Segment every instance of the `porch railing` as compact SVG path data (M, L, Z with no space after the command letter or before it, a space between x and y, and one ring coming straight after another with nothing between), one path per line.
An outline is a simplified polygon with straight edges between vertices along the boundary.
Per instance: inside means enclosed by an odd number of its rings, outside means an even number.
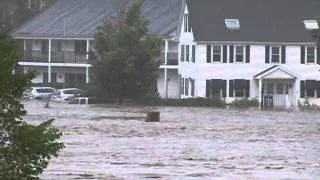
M78 54L73 51L51 51L51 63L72 63L83 64L87 64L88 62L86 58L86 54ZM49 60L49 56L48 52L36 51L24 51L22 54L21 60L19 61L28 62L48 62Z
M54 63L77 63L84 64L88 63L87 59L86 58L86 54L78 54L73 51L52 51L51 56L51 62Z
M168 52L167 57L167 65L178 65L178 53L176 52ZM165 63L165 54L163 51L158 58L160 59L162 65L166 64Z
M26 62L48 62L48 56L49 58L48 52L43 52L39 50L40 51L25 51L20 54L22 54L21 61Z

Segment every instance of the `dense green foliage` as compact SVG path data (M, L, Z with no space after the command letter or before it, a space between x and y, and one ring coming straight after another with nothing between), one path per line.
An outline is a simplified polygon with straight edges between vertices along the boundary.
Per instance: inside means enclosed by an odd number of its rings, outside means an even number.
M53 156L57 156L57 152L63 148L63 144L56 141L63 135L57 129L52 126L52 120L47 121L37 126L30 125L23 121L22 116L26 114L22 104L20 103L20 99L24 90L31 83L31 79L34 77L33 73L24 74L15 72L14 75L12 70L17 66L17 61L18 55L14 41L6 34L0 32L0 116L0 178L17 180L24 179L37 179L38 175L41 174L48 164L49 159Z
M91 80L93 87L98 88L103 96L111 97L115 97L120 104L126 99L137 100L143 98L157 95L157 91L156 87L157 81L157 71L160 64L155 60L155 56L160 54L160 48L161 40L146 36L148 31L148 22L141 17L140 16L142 1L136 3L131 6L124 17L117 20L106 20L101 28L99 28L95 36L95 52L90 54L90 60L93 65L91 76Z

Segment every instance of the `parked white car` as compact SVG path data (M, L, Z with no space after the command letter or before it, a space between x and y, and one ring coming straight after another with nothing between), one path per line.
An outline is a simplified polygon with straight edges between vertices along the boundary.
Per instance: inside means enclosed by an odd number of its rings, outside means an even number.
M68 88L66 89L59 89L53 94L52 99L58 101L65 102L63 101L68 101L74 98L75 97L80 96L80 95L82 92L83 91L77 88Z
M46 99L50 98L52 94L57 90L51 87L30 87L32 88L28 88L23 94L23 97L26 99L34 99L39 100Z

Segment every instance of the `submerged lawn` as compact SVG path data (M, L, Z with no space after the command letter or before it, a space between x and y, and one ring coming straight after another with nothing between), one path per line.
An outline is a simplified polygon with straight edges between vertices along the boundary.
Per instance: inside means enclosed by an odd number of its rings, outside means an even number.
M45 103L36 101L27 101L25 106L29 113L25 118L28 122L37 123L50 118L56 118L55 124L64 134L62 139L65 143L66 147L60 154L58 158L52 160L50 165L43 175L42 179L147 179L151 178L160 179L320 179L320 112L316 111L300 112L245 110L183 107L121 107L113 105L75 105L51 103L51 108L47 109L43 108ZM146 111L160 111L161 123L148 123L144 122Z

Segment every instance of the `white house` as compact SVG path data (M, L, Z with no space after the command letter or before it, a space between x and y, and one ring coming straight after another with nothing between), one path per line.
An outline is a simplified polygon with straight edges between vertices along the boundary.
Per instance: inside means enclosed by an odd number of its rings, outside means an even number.
M133 0L57 0L56 3L15 30L10 34L21 42L21 52L22 56L19 62L25 72L29 70L34 70L38 72L38 76L32 82L39 85L46 85L48 84L63 87L81 87L90 81L90 69L91 65L88 61L88 52L93 46L94 35L98 27L103 24L103 20L107 18L114 19L118 17L125 9L129 7ZM178 51L177 30L182 7L182 0L148 0L144 2L142 9L142 16L146 18L149 22L149 36L154 36L163 39L163 49L159 58L163 62L159 68L159 75L158 88L160 96L164 98L179 98L178 73Z
M188 0L184 7L184 14L180 26L182 27L179 36L179 60L178 71L180 79L181 98L221 96L228 104L236 99L243 98L257 99L261 105L276 107L295 107L300 103L304 104L307 99L310 104L320 105L320 60L314 34L320 28L316 20L320 14L320 1L307 0L193 0Z
M257 99L261 105L276 107L296 107L299 103L304 104L307 99L310 104L320 105L320 54L316 47L315 33L319 28L316 18L320 15L320 1L310 0L145 0L142 10L142 14L149 22L149 35L163 38L163 49L160 56L162 63L159 68L158 89L161 98L186 98L219 96L229 103L236 99L246 98ZM39 76L32 82L37 83L57 83L64 86L74 86L90 82L90 66L87 53L92 46L95 32L105 18L115 18L133 1L127 0L58 0L55 4L18 28L12 34L14 38L21 40L23 55L19 63L27 71L31 69L39 71Z

